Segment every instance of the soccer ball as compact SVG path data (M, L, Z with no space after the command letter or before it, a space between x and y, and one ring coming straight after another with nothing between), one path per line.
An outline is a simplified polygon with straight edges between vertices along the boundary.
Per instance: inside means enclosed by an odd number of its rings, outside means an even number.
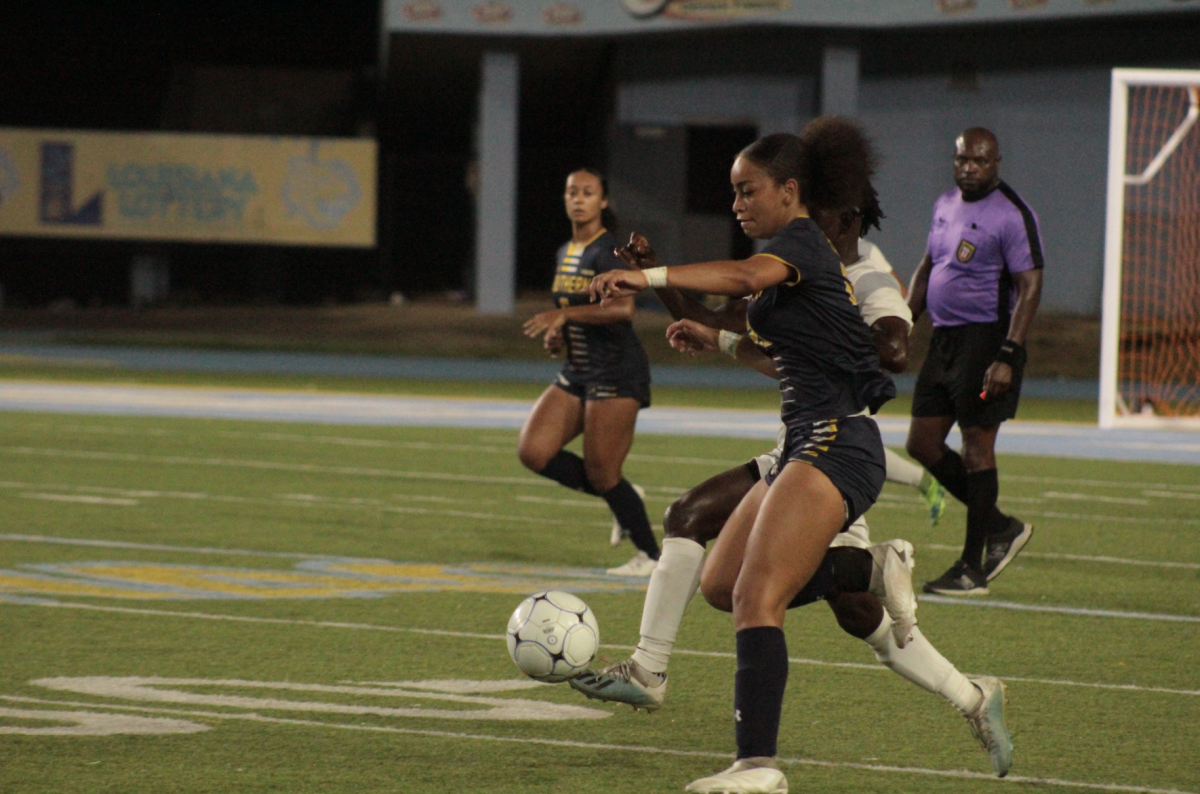
M536 593L525 599L517 608L509 619L507 630L507 645L511 658L520 670L536 680L553 683L567 680L582 672L594 659L599 643L598 624L590 608L579 598L563 591L551 590Z

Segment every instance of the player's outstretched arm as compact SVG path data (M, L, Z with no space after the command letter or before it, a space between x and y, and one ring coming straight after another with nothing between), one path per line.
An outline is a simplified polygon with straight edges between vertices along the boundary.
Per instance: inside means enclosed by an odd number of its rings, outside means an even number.
M711 328L739 332L745 329L745 301L741 299L733 300L714 310L682 291L669 287L655 288L655 293L675 320L689 319ZM622 259L629 268L641 270L657 267L658 262L656 253L645 236L633 232L628 244L617 249L613 252Z
M592 301L600 301L603 306L616 299L633 295L649 287L672 287L741 298L795 278L795 271L778 258L759 254L745 260L725 260L672 267L658 267L643 271L615 270L597 275L590 284Z
M749 336L744 336L739 340L735 350L735 356L737 360L757 370L763 374L775 380L779 380L780 376L773 359L754 343Z
M695 354L701 352L711 352L719 349L719 331L693 320L684 318L672 323L666 330L666 336L671 347L682 353Z

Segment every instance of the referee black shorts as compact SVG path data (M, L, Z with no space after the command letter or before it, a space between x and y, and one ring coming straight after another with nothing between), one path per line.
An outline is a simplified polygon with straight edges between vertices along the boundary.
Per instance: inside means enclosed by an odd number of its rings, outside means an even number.
M934 328L928 354L921 369L915 388L911 412L913 417L953 417L961 428L995 426L1016 415L1023 373L1015 370L1011 387L1005 394L987 401L981 398L985 373L994 361L1007 334L1009 323L1007 318L1001 322Z

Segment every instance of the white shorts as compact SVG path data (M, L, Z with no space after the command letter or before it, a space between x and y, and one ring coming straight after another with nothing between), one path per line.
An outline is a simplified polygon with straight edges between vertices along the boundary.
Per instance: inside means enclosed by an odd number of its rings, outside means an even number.
M860 516L844 531L839 533L831 543L830 547L841 547L845 546L866 549L872 545L869 535L869 528L864 516ZM759 471L760 479L765 479L767 475L778 462L783 453L786 433L786 428L781 422L777 438L777 444L774 449L767 453L757 456L753 460Z

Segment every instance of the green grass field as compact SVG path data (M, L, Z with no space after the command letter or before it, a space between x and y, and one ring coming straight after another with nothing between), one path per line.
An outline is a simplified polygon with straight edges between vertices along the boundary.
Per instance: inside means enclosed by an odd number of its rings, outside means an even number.
M679 792L688 781L723 768L732 750L733 635L730 618L695 600L681 629L666 706L653 715L583 699L565 685L532 685L511 665L502 636L508 615L525 594L552 585L581 594L598 616L605 658L621 660L636 641L643 594L635 584L595 575L632 552L607 546L609 515L601 502L560 488L520 468L513 431L347 427L6 413L0 419L0 792L8 794L162 794L185 792L365 794L375 792ZM823 604L790 613L787 629L792 666L779 747L794 792L995 792L1036 787L1041 791L1200 791L1200 519L1200 472L1194 467L1009 456L1001 459L1003 508L1037 524L1033 543L993 586L986 605L926 601L919 612L923 632L964 672L997 674L1007 680L1016 759L1009 779L997 780L962 719L948 704L879 667L866 645L841 633ZM764 450L763 441L641 435L625 471L646 488L652 516L692 484ZM965 512L955 503L938 527L929 527L916 492L890 483L870 517L874 538L906 537L918 545L917 579L936 576L957 556Z

